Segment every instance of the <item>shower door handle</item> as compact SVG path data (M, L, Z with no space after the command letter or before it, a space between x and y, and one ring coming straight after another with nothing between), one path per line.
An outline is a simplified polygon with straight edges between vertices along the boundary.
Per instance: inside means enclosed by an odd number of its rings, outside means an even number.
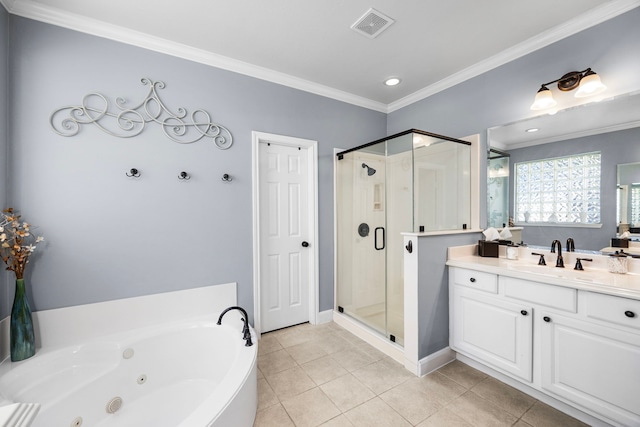
M384 250L386 245L386 235L384 227L376 227L374 231L374 246L376 250ZM382 246L378 248L378 237L379 233L378 232L380 229L382 232Z

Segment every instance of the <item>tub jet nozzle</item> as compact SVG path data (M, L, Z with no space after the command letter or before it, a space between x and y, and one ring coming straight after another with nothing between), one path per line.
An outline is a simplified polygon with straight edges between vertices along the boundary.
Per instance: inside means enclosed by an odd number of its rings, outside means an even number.
M117 396L113 398L106 404L106 412L112 414L116 412L121 408L123 401L121 397Z

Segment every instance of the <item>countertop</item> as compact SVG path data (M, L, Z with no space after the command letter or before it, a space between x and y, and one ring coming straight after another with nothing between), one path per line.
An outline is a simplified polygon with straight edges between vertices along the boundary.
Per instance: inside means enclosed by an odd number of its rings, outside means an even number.
M511 260L503 257L497 258L481 257L474 254L475 245L449 248L449 256L446 265L463 268L560 286L640 300L640 260L628 258L629 272L625 274L618 274L609 272L607 266L608 256L602 255L591 255L574 252L563 253L565 268L555 267L556 261L556 254L537 249L521 248L519 260ZM582 261L584 271L573 270L576 257L593 259L592 262ZM541 266L537 264L539 257L531 254L531 252L544 253L547 266Z

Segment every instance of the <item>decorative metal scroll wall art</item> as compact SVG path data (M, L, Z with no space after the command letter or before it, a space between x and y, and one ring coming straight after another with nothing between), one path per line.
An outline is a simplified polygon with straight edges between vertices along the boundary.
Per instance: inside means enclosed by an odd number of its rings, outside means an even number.
M77 135L83 125L93 125L108 134L116 137L127 138L138 136L145 128L145 124L153 122L158 123L167 137L175 142L185 144L193 143L206 137L211 138L217 147L221 149L228 149L232 144L232 135L228 129L211 121L210 115L202 109L196 109L190 115L190 123L187 119L187 110L181 107L177 108L177 113L172 112L163 102L156 91L165 88L165 83L161 81L153 81L147 78L141 78L141 84L149 86L149 90L144 100L137 105L128 107L127 100L121 97L116 98L115 103L118 110L115 112L109 111L109 102L106 97L98 93L91 93L84 96L82 100L82 104L62 107L56 110L51 114L50 123L54 131L59 135L69 137Z

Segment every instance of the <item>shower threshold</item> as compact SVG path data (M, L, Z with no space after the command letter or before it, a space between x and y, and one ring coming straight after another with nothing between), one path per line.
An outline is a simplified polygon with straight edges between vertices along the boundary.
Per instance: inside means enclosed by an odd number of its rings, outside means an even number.
M333 317L333 321L383 353L400 363L405 365L404 348L397 343L392 342L386 337L376 330L369 327L353 317L334 310Z

